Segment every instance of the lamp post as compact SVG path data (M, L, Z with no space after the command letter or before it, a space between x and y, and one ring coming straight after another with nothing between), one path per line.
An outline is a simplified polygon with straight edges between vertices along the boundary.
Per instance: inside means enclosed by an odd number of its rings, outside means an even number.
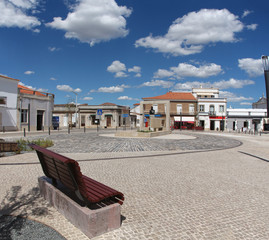
M76 96L76 102L75 111L75 115L76 129L77 127L77 97L78 93L74 91L72 91Z
M266 90L267 106L267 118L269 118L269 69L268 56L262 56L263 67L264 69L265 82Z

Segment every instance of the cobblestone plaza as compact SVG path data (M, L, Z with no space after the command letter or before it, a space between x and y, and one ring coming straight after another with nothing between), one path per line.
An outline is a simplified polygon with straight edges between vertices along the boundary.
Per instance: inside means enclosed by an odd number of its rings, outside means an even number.
M51 136L33 134L28 136L29 139L44 137L52 139L55 145L49 149L80 161L82 173L124 193L126 199L122 207L122 226L118 229L95 238L100 240L111 239L218 239L269 239L269 187L269 135L259 136L255 135L220 133L200 133L175 131L167 136L147 139L137 138L113 138L113 132L106 131L94 132L75 131L70 134L62 132L52 132ZM36 154L31 152L13 156L0 158L1 194L1 209L0 214L22 215L50 226L67 239L88 239L82 232L67 221L64 217L51 207L39 196L37 186L37 178L44 175L38 160ZM21 136L9 134L1 134L0 138L16 139Z

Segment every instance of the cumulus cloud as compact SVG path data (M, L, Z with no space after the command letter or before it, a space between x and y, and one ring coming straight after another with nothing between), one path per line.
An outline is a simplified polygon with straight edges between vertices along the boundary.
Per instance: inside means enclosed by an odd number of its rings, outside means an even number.
M29 85L27 85L22 82L19 83L19 84L30 89L34 91L44 92L48 92L48 89L41 88L37 88Z
M238 96L235 94L231 92L225 91L220 91L220 97L225 98L227 98L227 101L230 102L239 102L248 101L252 101L255 100L251 97Z
M256 30L256 29L258 26L258 24L251 24L246 26L248 30L252 30L252 31Z
M242 15L242 19L243 18L247 16L253 12L248 10L247 10L246 9Z
M16 27L23 28L28 30L32 30L36 27L41 25L41 22L35 17L28 14L29 10L34 10L38 4L39 0L1 0L0 3L0 27ZM40 32L38 31L34 30L36 32Z
M174 84L173 82L161 80L151 80L150 82L146 82L141 85L141 87L155 87L159 86L157 87L167 88L171 88Z
M174 77L178 79L180 79L186 77L191 77L206 78L220 74L222 70L221 66L213 63L197 67L193 65L185 63L181 63L176 67L171 67L170 70L160 69L156 72L154 74L154 78Z
M88 101L93 99L93 97L85 97L82 99Z
M164 69L158 69L158 71L154 73L154 78L166 78L174 76L174 72L172 71L171 71Z
M82 42L88 43L92 46L97 43L121 37L125 37L129 32L126 28L126 21L125 17L129 17L132 11L125 6L118 6L115 0L80 0L76 5L72 7L72 11L68 13L68 14L65 20L60 17L55 17L52 22L45 24L48 26L57 29L65 31L65 37L70 38L77 39Z
M121 96L117 98L119 99L117 100L132 100L133 102L133 100L137 101L141 100L137 98L134 98L126 96Z
M203 9L197 12L191 12L184 16L175 20L169 28L167 33L163 36L155 36L150 35L147 37L139 39L135 42L135 46L138 47L152 48L159 52L170 54L175 56L195 54L201 52L206 44L221 42L227 43L237 41L235 34L242 31L245 25L239 20L237 16L233 14L226 9L219 10L215 9Z
M24 74L29 75L31 75L35 73L36 72L32 71L28 70L29 71L25 71Z
M108 93L112 93L123 92L125 88L128 88L129 86L122 84L124 85L117 86L105 87L101 87L97 90L92 90L89 92L99 92Z
M128 72L132 72L136 73L135 76L136 77L141 77L141 67L137 66L132 67L134 68L130 68L129 67Z
M70 92L80 93L82 90L79 88L74 89L68 85L57 85L56 88L61 91Z
M263 68L262 60L260 59L246 58L242 58L244 59L239 59L238 61L239 65L238 63L239 68L247 72L249 76L254 77L262 75L264 73Z
M107 71L112 72L110 73L115 73L115 77L117 78L121 77L125 77L128 75L124 72L126 72L126 68L125 64L120 62L121 61L116 60L114 61L113 61L111 65L107 67Z
M51 76L50 80L54 81L58 80L56 78L52 77Z
M212 87L220 89L238 88L242 88L247 85L251 85L255 84L255 82L251 80L237 80L233 78L230 78L232 79L226 81L224 80L213 82L201 82L197 81L181 83L177 83L174 87L175 90L190 90L193 88L199 88L201 87L206 88L210 88Z

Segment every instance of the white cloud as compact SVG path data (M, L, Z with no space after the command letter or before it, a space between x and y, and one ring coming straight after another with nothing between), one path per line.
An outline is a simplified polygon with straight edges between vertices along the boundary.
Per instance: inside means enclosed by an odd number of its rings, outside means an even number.
M29 71L25 71L24 74L29 75L31 75L35 73L36 72L32 71L28 70Z
M89 91L92 93L93 92L99 92L110 93L123 92L125 88L129 88L129 86L123 84L119 86L103 87L101 87L97 90L93 90Z
M61 91L70 92L80 93L82 90L80 88L74 89L68 85L57 85L56 88Z
M247 16L251 13L253 12L248 10L247 10L246 9L242 15L242 19L243 18Z
M67 38L73 38L88 43L92 46L96 43L113 39L121 37L125 37L129 32L126 28L126 21L125 17L129 17L132 11L125 6L118 6L115 0L79 0L76 5L72 7L72 11L68 13L68 14L65 20L60 17L55 17L51 23L47 23L46 25L53 28L62 30L66 31L65 36Z
M27 85L22 82L19 83L19 84L30 89L34 91L44 92L48 92L48 89L41 88L37 88L29 85Z
M50 80L54 81L58 80L56 78L52 77L51 76Z
M154 73L154 78L164 78L171 77L175 74L174 73L173 71L169 71L164 69L158 69L158 71Z
M121 96L117 98L119 99L117 100L129 100L133 101L133 100L137 101L141 100L137 98L134 98L126 96Z
M134 68L130 68L129 67L128 72L132 72L139 73L141 72L141 67L137 66L132 67Z
M142 76L141 73L141 67L137 66L132 67L134 68L130 68L129 67L128 72L132 72L136 73L135 76L136 77L141 77Z
M35 9L38 3L38 0L1 0L0 3L0 27L15 27L24 28L28 30L32 30L36 27L41 25L41 23L36 17L28 15L27 12L31 9Z
M239 21L237 16L231 13L226 9L219 10L215 9L203 9L197 12L191 12L181 18L176 19L170 27L166 35L154 37L151 35L147 37L136 40L135 46L138 47L152 48L159 52L170 54L175 56L195 54L201 52L206 44L221 42L227 43L228 42L236 42L235 33L241 32L245 25L240 21Z
M115 77L117 78L121 77L125 77L128 75L124 72L126 71L126 67L125 64L120 62L121 61L116 60L114 61L113 61L111 65L107 67L107 71L112 72L110 73L115 73Z
M221 66L213 63L210 64L197 67L193 65L185 63L181 63L176 67L171 67L170 69L174 72L175 76L179 79L185 77L191 77L206 78L208 77L217 75L222 72L222 70Z
M141 87L156 87L158 86L164 88L171 88L174 84L173 82L161 80L151 80L150 82L146 82L141 85Z
M179 79L186 77L190 77L207 78L211 76L215 76L221 73L223 71L222 70L221 66L213 63L205 65L200 65L202 66L197 67L193 65L185 63L181 63L176 67L170 67L170 70L160 69L158 71L154 73L154 78L158 78L173 77Z
M248 101L252 101L255 100L251 97L237 96L236 94L226 91L220 91L220 97L225 98L227 98L227 101L230 102L239 102Z
M254 30L252 31L256 30L257 26L258 28L258 24L251 24L246 26L248 30Z
M93 99L93 97L85 97L82 99L88 101Z
M193 88L198 88L202 86L204 88L210 88L212 87L220 89L238 88L242 88L247 85L251 85L255 84L255 82L251 80L237 80L233 78L230 78L232 79L226 81L224 80L213 82L201 82L197 81L181 83L178 83L173 87L177 90L190 90Z
M253 104L249 102L241 102L240 105L249 106L251 106Z
M57 51L61 50L59 49L61 48L52 47L48 47L48 50L52 52Z
M238 63L239 68L247 72L249 76L255 77L258 76L262 75L264 73L263 68L262 60L260 59L247 58L243 58L238 60L239 64Z

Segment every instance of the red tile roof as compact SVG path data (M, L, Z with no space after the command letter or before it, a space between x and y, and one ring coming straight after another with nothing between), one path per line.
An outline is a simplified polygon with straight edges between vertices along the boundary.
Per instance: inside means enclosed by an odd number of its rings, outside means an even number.
M191 94L193 93L181 92L167 92L166 94L158 96L152 97L148 97L142 99L144 100L196 100L196 98Z
M42 93L31 89L27 87L23 86L19 84L18 83L18 87L20 91L20 93L33 95L42 96L46 96L46 95Z
M103 106L116 106L116 104L107 102L99 105Z

